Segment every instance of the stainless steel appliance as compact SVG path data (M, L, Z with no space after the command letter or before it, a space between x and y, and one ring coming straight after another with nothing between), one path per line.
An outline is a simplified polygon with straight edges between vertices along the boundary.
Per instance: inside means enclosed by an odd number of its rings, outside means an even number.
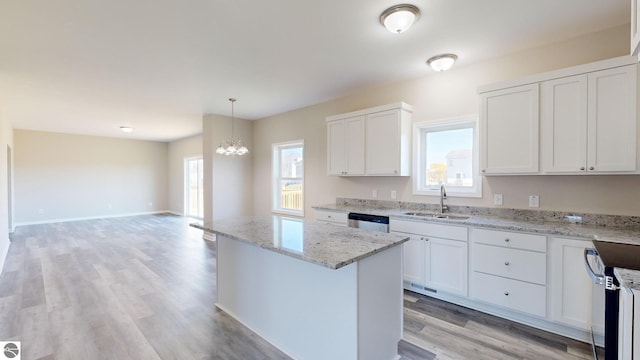
M385 216L379 216L366 214L354 213L348 213L348 226L354 228L358 228L366 230L382 232L389 232L389 217Z
M633 359L633 344L627 339L633 331L633 324L629 328L628 319L633 319L633 307L626 304L634 304L628 298L634 294L627 291L621 293L620 283L614 272L614 268L640 270L640 246L628 244L598 241L594 241L595 248L585 249L584 258L587 271L595 284L603 284L605 289L605 315L604 344L605 360ZM589 260L590 256L595 261L597 269L593 269ZM621 309L621 294L623 306Z

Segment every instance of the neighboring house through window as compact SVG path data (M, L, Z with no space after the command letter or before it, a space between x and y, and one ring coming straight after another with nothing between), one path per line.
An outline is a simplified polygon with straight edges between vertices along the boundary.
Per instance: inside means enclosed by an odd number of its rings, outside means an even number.
M482 180L478 170L478 149L477 116L470 117L414 123L414 167L413 186L414 194L439 196L441 184L446 186L448 196L473 197L482 197Z
M272 189L273 198L272 203L274 212L292 215L304 216L304 141L301 140L272 144L272 168L273 180Z

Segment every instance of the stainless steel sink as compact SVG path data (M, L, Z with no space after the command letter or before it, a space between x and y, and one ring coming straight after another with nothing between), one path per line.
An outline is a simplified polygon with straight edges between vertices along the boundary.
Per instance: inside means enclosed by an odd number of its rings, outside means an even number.
M446 214L438 214L422 212L404 212L403 215L413 216L424 217L428 217L441 219L458 220L465 220L469 219L469 216L462 215Z

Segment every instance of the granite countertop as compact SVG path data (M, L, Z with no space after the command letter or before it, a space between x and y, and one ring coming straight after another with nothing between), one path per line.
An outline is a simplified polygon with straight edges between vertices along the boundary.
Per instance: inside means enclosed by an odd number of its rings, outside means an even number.
M464 220L435 218L427 216L413 216L404 214L413 210L390 208L381 208L362 206L351 204L328 204L313 207L314 209L343 212L353 212L384 216L397 219L465 226L498 230L517 231L547 235L552 235L582 239L586 241L601 240L599 241L640 245L640 228L636 226L620 227L595 226L582 223L573 223L566 221L552 221L528 216L524 218L508 218L496 216L478 215L465 213L469 218ZM640 290L640 271L615 268L618 272L621 286L634 289Z
M640 292L640 271L631 270L627 269L615 268L614 270L619 280L620 280L621 286L635 290Z
M338 269L345 266L407 241L408 237L396 234L366 231L358 229L341 227L325 223L277 216L267 216L265 217L245 217L200 224L192 224L194 227L236 240L251 244L269 250L332 269Z
M640 245L640 228L634 228L630 229L596 226L579 223L575 223L534 219L517 219L503 218L496 216L484 216L464 214L470 217L464 220L435 218L426 216L417 216L405 215L406 209L372 208L350 205L327 204L312 207L316 209L343 212L353 212L384 216L398 219L468 226L491 229L517 231L578 238L586 240L598 240Z

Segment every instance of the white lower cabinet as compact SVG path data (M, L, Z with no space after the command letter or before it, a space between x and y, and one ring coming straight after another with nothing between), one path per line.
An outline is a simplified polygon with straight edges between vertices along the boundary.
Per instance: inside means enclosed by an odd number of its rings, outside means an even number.
M470 233L471 247L471 266L470 295L473 299L528 314L544 318L546 314L546 236L482 229L472 229Z
M468 296L468 258L467 227L462 227L392 219L389 224L392 232L410 235L410 240L403 244L404 258L403 262L404 268L404 279L408 289L422 288L423 290L440 291L459 296Z
M525 313L541 317L545 317L546 313L546 287L544 286L511 279L479 272L474 272L472 283L472 297L479 300Z
M348 224L348 214L344 212L335 211L321 210L316 209L314 213L315 213L315 220L323 222L346 227Z
M603 334L604 320L604 290L602 285L595 285L586 272L584 262L584 249L593 247L592 241L553 237L549 241L550 254L549 261L550 281L549 285L550 293L549 299L550 305L550 317L552 321L587 331L593 330L595 334Z

